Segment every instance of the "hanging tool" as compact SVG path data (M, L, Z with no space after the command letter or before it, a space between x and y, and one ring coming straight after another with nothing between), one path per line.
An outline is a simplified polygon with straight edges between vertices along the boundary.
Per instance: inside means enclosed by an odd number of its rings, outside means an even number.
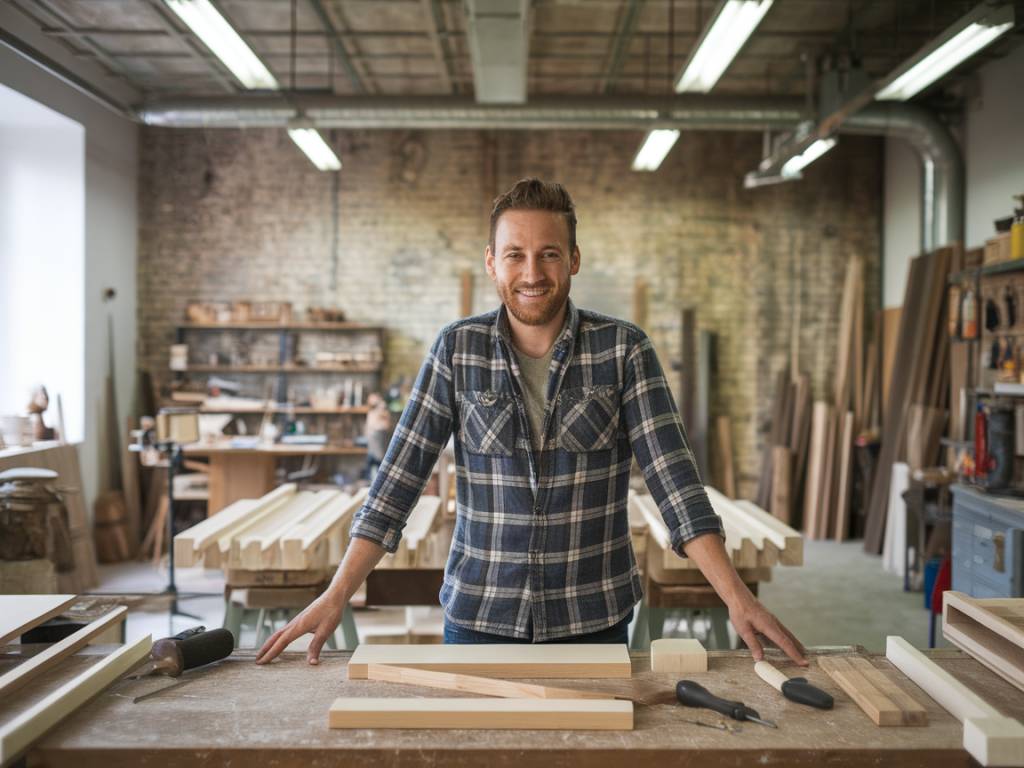
M230 655L234 648L234 637L229 630L220 628L207 631L205 627L200 626L157 641L153 644L149 659L140 672L128 679L137 679L144 676L156 674L177 677L185 671L223 659Z
M710 709L738 721L748 720L772 728L778 727L774 722L761 719L758 712L740 702L726 700L715 696L702 686L694 681L682 680L677 683L676 692L677 698L684 706Z
M774 688L778 690L789 700L821 709L831 709L834 705L833 697L821 689L812 685L803 677L788 678L780 671L770 663L766 661L759 661L754 664L755 671L759 677Z

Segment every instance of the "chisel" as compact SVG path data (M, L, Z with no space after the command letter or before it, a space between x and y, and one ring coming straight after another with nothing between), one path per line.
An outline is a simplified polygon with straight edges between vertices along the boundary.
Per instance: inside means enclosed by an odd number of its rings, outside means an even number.
M832 696L812 685L804 677L787 678L784 674L767 661L757 661L755 665L755 670L759 677L767 683L778 690L789 700L821 709L831 709L834 704Z
M158 674L177 678L185 671L223 659L230 655L234 648L234 637L229 630L220 628L207 631L204 627L197 627L183 632L175 636L162 639L153 643L149 659L139 672L128 679L137 679L144 676Z
M676 692L677 698L684 706L710 709L738 721L747 720L773 728L779 727L773 722L761 719L758 712L740 702L726 700L713 695L701 685L691 680L682 680L677 683Z

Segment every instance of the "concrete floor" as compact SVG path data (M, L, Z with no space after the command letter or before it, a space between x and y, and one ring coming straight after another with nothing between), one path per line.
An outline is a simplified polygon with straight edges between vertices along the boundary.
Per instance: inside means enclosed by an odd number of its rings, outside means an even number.
M761 586L761 599L806 646L861 645L871 651L884 651L886 635L901 634L917 647L927 647L928 616L921 593L903 593L901 579L882 570L880 558L865 554L859 541L845 543L805 541L805 564L801 567L778 567L773 570L773 581ZM167 612L156 613L132 612L126 629L130 639L151 632L156 639L202 623L209 627L220 626L223 619L222 572L190 568L177 571L179 592L205 594L182 600L179 608L199 616L199 620L168 616ZM97 592L136 593L161 591L166 581L166 568L157 569L148 563L132 562L100 567L101 584ZM409 617L403 608L357 611L356 622L362 640L367 633L384 634L402 630L408 618L417 626L439 634L442 620L441 609L419 608ZM254 635L245 632L241 645L252 647ZM294 648L305 648L305 641L298 641Z

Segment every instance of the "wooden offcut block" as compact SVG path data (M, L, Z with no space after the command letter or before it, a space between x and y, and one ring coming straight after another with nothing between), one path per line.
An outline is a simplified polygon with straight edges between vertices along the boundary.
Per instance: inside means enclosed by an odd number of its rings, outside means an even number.
M336 699L329 710L329 728L336 728L560 730L633 730L633 702L621 700L473 698L374 698L354 697Z
M367 679L367 664L382 664L463 674L512 678L630 678L631 664L626 644L471 644L375 645L360 644L348 662L348 679Z
M701 672L708 671L707 652L697 639L666 638L652 641L650 646L651 670L655 672L678 673Z
M904 690L884 671L876 667L867 659L855 657L823 656L818 659L819 667L833 679L878 726L924 726L928 724L927 712L923 706Z

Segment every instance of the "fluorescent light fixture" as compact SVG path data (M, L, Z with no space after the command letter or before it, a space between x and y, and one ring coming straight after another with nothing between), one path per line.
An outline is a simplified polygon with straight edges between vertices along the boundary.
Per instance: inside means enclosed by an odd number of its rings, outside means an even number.
M960 64L1014 27L1014 15L1012 6L1007 5L994 8L984 4L962 18L888 77L876 94L876 99L904 101L911 98L934 83Z
M660 165L679 137L680 131L673 129L655 129L648 132L632 163L632 171L656 171Z
M707 93L713 88L773 4L774 0L725 0L698 42L694 51L684 66L675 84L675 92L696 92Z
M799 178L803 169L819 158L837 144L836 138L817 139L801 153L787 160L782 166L780 174L783 178Z
M288 132L289 136L319 170L324 171L337 171L341 169L342 165L340 160L316 129L307 121L297 121L289 125Z
M166 4L202 41L210 50L235 76L247 89L278 89L278 83L272 74L224 17L209 0L164 0Z

